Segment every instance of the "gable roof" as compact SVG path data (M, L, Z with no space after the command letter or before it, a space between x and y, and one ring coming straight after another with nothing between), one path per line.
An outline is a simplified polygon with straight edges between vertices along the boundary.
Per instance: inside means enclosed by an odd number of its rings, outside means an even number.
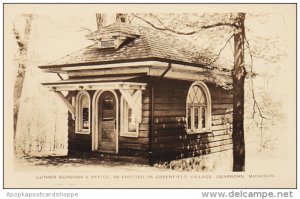
M57 67L66 65L70 66L83 65L88 65L119 62L126 62L138 60L151 60L168 61L176 63L181 63L189 65L194 65L202 67L207 67L208 64L212 62L210 57L198 51L199 47L194 46L192 43L179 37L179 36L150 28L139 26L135 26L130 24L117 22L92 33L86 36L89 39L95 39L96 36L100 37L106 34L119 32L119 33L135 35L135 37L128 40L117 49L110 48L104 49L99 49L96 44L87 47L43 66L38 66L41 68L46 68Z

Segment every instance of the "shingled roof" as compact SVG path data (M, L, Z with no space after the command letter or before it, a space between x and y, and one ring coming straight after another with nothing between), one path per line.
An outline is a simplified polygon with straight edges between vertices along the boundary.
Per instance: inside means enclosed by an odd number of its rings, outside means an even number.
M161 60L173 62L177 62L205 67L211 62L212 58L199 52L199 48L190 42L183 39L178 36L151 28L133 25L125 23L114 23L90 34L86 36L88 39L92 39L98 36L100 37L106 34L119 32L120 33L132 34L136 36L135 38L131 38L117 49L111 48L103 49L99 49L96 44L90 46L61 58L46 65L39 67L41 68L54 66L73 65L89 65L116 62L125 62L139 60Z

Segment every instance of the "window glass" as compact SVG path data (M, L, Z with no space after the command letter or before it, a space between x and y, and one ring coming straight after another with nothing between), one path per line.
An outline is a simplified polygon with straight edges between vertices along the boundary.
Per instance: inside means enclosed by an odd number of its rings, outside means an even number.
M98 110L100 111L99 114L101 115L102 119L102 121L114 121L115 119L115 103L113 94L109 92L110 93L105 93L104 99L101 100L103 101L99 102L103 104L100 107L102 108Z
M128 108L128 131L131 132L135 132L136 130L137 125L136 124L134 120L134 116L132 112L132 109L130 108Z
M208 108L210 108L208 102L208 96L205 94L209 92L209 91L204 89L208 89L207 88L203 83L199 83L191 86L188 93L187 100L187 131L190 133L198 133L205 132L209 130L208 125L208 114L210 114L210 110L208 113Z
M201 120L202 122L202 128L206 128L206 108L203 107L202 110Z
M88 95L88 93L85 93L79 92L77 96L76 105L76 132L81 133L89 133L90 125L90 101Z
M89 101L87 96L85 95L84 94L81 98L81 109L82 107L81 113L82 117L81 124L82 129L89 129Z
M124 97L121 102L123 107L121 111L122 111L122 115L123 117L121 118L122 124L121 130L122 130L121 134L124 136L132 136L137 137L138 135L138 124L135 120L135 116L132 109L129 105L127 101L126 101Z
M194 128L197 129L199 128L199 108L198 107L194 107Z
M104 98L102 108L104 110L113 110L114 108L113 100L111 96L105 96L105 100Z
M187 122L188 126L187 124L189 130L190 128L191 130L191 109L189 106L188 111Z
M83 108L83 116L82 125L83 129L89 129L89 109L87 108Z

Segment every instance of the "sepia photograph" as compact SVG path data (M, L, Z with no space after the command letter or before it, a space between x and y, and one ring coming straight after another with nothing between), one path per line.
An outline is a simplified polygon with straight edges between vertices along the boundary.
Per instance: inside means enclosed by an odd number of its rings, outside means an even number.
M296 188L296 4L4 4L4 188Z

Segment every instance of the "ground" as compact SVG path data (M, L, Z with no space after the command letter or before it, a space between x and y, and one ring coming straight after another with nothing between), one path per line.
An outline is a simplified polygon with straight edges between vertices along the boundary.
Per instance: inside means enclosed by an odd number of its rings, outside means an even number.
M81 172L86 170L91 171L95 170L100 171L112 171L116 170L120 171L122 170L125 172L130 171L134 171L136 172L141 171L145 172L162 171L195 171L199 172L214 171L231 171L232 157L232 151L231 150L220 153L211 154L202 156L171 161L171 162L158 163L152 166L121 161L114 161L102 158L92 158L86 157L76 158L64 156L40 157L21 157L15 158L15 164L17 170L34 170L41 169L45 167L48 169L54 169L57 171L62 171L66 170L71 171L79 171Z
M108 160L102 157L92 158L85 157L81 158L76 158L63 156L41 157L29 157L15 158L13 176L17 176L18 181L13 180L8 182L13 173L7 174L5 179L7 186L18 187L29 187L78 188L88 188L121 187L125 188L144 187L198 187L206 188L217 187L245 187L244 181L249 182L249 186L256 187L286 187L285 181L279 181L284 173L282 171L282 163L287 162L286 158L282 157L278 151L265 150L263 151L247 150L246 167L246 172L231 172L232 166L232 151L228 151L221 153L216 153L198 157L175 160L168 163L155 164L154 166L145 165L129 162ZM293 182L293 177L289 176L288 181Z
M131 172L129 171L140 172L169 171L194 172L232 172L232 150L228 150L219 153L215 153L203 156L175 160L168 162L157 163L152 166L124 161L111 160L106 158L99 158L94 157L92 158L85 156L78 158L63 156L46 156L40 157L36 156L18 157L15 158L15 168L20 171L28 170L31 171L47 168L48 170L52 169L56 171L64 172L65 170L70 171L82 172L87 171L93 172L94 171L112 171L110 172L118 171ZM261 151L255 149L256 144L248 144L246 150L247 154L246 159L246 170L250 171L258 169L262 171L267 170L271 167L274 167L274 161L276 162L285 156L280 148L274 149L265 149Z
M26 170L30 171L42 169L47 168L47 170L55 170L61 172L67 171L82 172L88 171L93 172L93 171L110 172L123 170L124 172L129 171L152 171L156 169L151 166L133 163L128 162L112 161L96 158L74 158L63 156L59 156L55 157L33 157L15 158L16 170L22 171Z

